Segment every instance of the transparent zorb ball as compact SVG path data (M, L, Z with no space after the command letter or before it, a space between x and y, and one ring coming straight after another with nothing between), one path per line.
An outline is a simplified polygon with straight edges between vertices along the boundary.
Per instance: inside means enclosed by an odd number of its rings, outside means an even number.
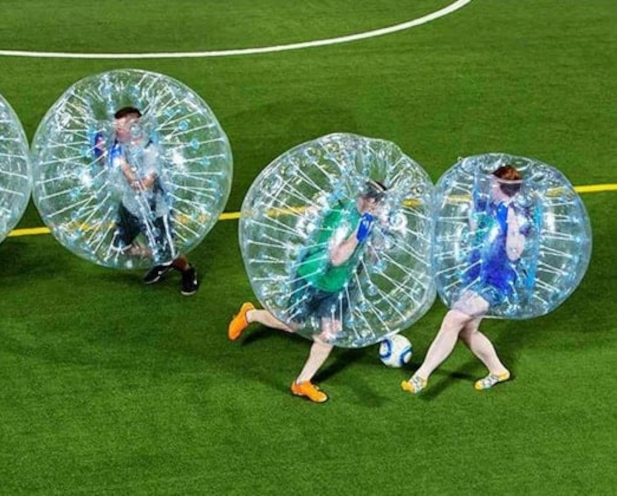
M2 242L10 232L19 222L28 204L31 188L29 151L27 139L20 121L13 109L5 99L0 95L0 242Z
M547 314L565 301L582 280L590 261L592 242L590 222L582 200L566 177L557 169L534 159L499 153L491 153L459 159L439 180L436 187L435 270L438 293L448 307L457 306L462 298L468 298L471 293L480 295L490 304L487 316L518 319L527 319ZM491 200L491 187L496 187L493 171L506 164L515 167L524 178L508 206ZM509 257L506 250L508 215L514 218L510 220L525 242L521 257Z
M200 243L216 222L226 203L231 188L233 164L229 141L211 109L200 96L179 81L164 75L139 70L127 69L107 72L82 79L69 88L49 110L38 127L32 146L34 200L43 220L58 241L78 256L101 265L117 268L145 267L164 262L181 252L188 252ZM141 116L130 115L123 120L114 118L117 112L127 108L136 109Z
M427 312L436 297L431 268L433 185L425 171L391 142L349 134L332 134L302 144L286 152L268 165L254 181L243 202L240 222L239 237L245 267L255 293L263 306L300 334L310 339L317 338L337 346L354 348L371 345L410 326ZM363 215L362 198L368 198L374 181L386 187L373 214L368 237L360 243L342 268L331 257L331 249L356 234Z

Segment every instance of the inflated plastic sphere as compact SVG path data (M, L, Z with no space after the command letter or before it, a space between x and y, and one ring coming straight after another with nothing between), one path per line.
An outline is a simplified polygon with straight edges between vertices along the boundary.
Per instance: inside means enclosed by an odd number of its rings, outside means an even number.
M582 200L565 176L558 169L533 159L497 153L462 158L441 177L437 185L437 215L435 245L435 267L438 291L443 301L450 307L458 307L472 301L470 295L479 293L490 305L487 316L521 319L531 318L547 314L565 301L582 280L590 260L592 244L590 222ZM513 166L524 176L521 183L497 182L492 173L505 163ZM506 204L495 200L494 188L500 189L504 183L506 189L514 184L519 189Z
M58 241L78 256L101 265L117 268L143 267L170 261L180 252L187 252L199 244L216 222L228 199L232 178L232 156L228 139L212 111L199 95L178 81L160 74L128 69L103 73L80 80L66 91L49 110L38 127L32 146L34 200L43 220ZM141 115L115 119L116 113L128 107L137 109Z
M332 134L297 146L276 159L262 171L249 189L242 206L239 237L245 267L255 293L263 306L301 335L310 339L317 338L337 346L355 348L373 344L408 327L426 313L436 296L431 270L432 206L434 187L425 171L391 142L347 134ZM373 180L389 188L380 197L370 218L358 210L363 201L377 190ZM333 249L349 238L356 244L350 259L335 261ZM329 325L340 321L343 326Z
M29 153L27 139L22 126L16 114L6 100L0 94L0 242L4 240L9 233L17 224L21 218L28 204L31 189Z

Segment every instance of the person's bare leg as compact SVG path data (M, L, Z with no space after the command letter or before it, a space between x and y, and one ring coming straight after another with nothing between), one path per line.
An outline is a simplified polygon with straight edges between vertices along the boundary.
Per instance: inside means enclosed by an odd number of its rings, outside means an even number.
M499 358L493 345L487 337L479 331L479 327L481 319L474 319L463 330L460 335L461 340L465 343L474 355L487 367L489 374L485 377L476 381L473 386L477 390L485 390L491 388L498 383L506 381L510 379L510 372L503 364Z
M462 330L478 315L484 315L488 309L488 302L478 295L471 292L466 292L462 296L448 312L444 318L440 329L430 346L426 356L422 364L409 380L401 383L402 389L417 395L426 387L429 377L434 371L452 352Z
M317 340L311 345L309 355L302 369L295 382L298 384L311 381L321 366L325 363L333 348L333 346Z
M509 371L503 364L499 358L493 345L486 335L479 331L479 326L482 319L478 318L469 322L462 331L460 335L461 339L475 356L483 363L492 375L501 376Z
M426 356L421 366L413 375L419 377L427 381L436 368L451 354L461 331L465 326L469 320L470 316L458 310L450 310L444 318L440 329L429 348Z
M172 263L172 267L181 272L186 271L190 266L190 265L187 258L184 254L180 254Z
M228 327L228 338L233 341L237 340L244 332L252 322L257 322L269 327L287 332L294 332L294 329L279 320L267 310L259 309L255 309L254 305L249 302L245 302L241 307L238 313L231 320Z
M322 318L321 323L321 331L320 335L316 336L310 350L309 355L303 367L298 376L293 382L291 386L291 390L294 395L305 397L316 403L322 403L328 400L328 396L317 386L311 382L313 378L329 356L334 346L329 344L324 340L340 331L341 325L340 321Z
M309 356L304 366L296 380L298 384L304 382L311 381L314 376L329 356L334 346L326 343L335 336L341 330L342 324L339 320L326 318L321 318L321 333L315 338L310 351Z
M279 320L273 314L266 310L262 309L251 309L246 314L246 318L249 323L259 323L267 327L288 332L295 332L292 328Z
M305 397L311 401L317 403L322 403L328 400L328 395L321 390L318 386L314 385L311 381L319 369L327 359L332 350L333 346L318 340L315 340L311 347L308 357L298 377L292 383L290 388L292 393L297 396Z

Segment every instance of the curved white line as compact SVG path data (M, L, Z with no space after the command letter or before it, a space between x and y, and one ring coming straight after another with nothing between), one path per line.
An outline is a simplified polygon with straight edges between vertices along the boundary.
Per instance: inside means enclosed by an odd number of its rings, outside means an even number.
M174 58L196 58L259 54L338 44L390 34L396 32L401 31L427 23L456 11L468 4L473 0L458 0L448 6L428 15L397 25L357 34L334 38L291 44L265 47L196 52L184 52L136 53L120 53L116 54L110 53L80 53L58 52L37 52L13 50L0 50L0 56L51 58L89 59L151 59Z

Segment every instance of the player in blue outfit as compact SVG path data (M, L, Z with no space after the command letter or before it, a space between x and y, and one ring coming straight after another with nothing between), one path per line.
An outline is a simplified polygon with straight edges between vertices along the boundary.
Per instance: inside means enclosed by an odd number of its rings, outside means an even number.
M463 279L466 284L467 290L479 294L489 303L489 307L494 307L502 303L514 292L517 275L516 265L519 259L512 260L507 251L508 225L519 224L514 207L507 200L512 197L500 197L501 187L506 184L493 179L490 187L498 193L492 192L490 201L475 200L471 224L471 229L476 239L468 261L469 267L463 272ZM522 226L518 226L521 236L525 232ZM494 201L495 196L505 201Z
M136 107L124 107L114 114L115 139L113 145L108 152L105 147L103 135L96 135L94 149L95 155L109 166L112 174L117 174L116 185L122 198L118 208L113 244L116 249L129 254L150 257L155 265L144 277L144 283L149 284L158 282L164 274L173 269L180 271L182 275L181 294L192 295L198 290L198 284L195 268L189 263L185 255L176 253L173 241L173 223L171 207L162 183L159 151L155 144L144 136L140 123L141 113ZM137 240L140 235L145 239L145 246Z
M510 378L510 373L500 360L491 342L479 329L482 319L489 309L505 301L514 292L517 278L517 265L525 248L525 226L520 224L513 200L521 188L522 176L517 169L509 165L503 165L493 172L491 179L490 201L475 201L470 220L470 231L474 239L474 246L470 255L469 266L463 274L465 289L444 318L440 330L430 346L424 361L420 367L409 380L402 383L403 390L416 394L424 389L432 372L451 354L458 339L464 342L478 359L487 367L489 375L473 384L476 390L488 389Z

